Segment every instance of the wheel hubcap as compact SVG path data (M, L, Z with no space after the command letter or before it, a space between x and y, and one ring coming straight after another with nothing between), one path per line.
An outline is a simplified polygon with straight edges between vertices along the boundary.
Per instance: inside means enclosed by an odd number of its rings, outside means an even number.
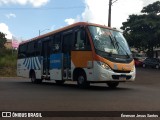
M84 77L83 76L79 76L78 79L79 84L83 84L84 82Z
M35 80L35 78L33 74L31 77L31 81L34 82Z

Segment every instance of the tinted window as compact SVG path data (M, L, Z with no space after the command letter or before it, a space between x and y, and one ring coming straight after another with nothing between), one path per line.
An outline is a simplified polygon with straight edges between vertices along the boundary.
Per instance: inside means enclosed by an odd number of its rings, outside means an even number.
M63 48L62 48L64 53L71 51L71 46L72 48L71 42L72 44L73 34L72 33L68 33L70 34L63 35Z
M61 52L61 36L59 32L58 34L51 36L50 39L49 44L51 54L52 53L57 53Z
M27 57L27 43L26 43L24 44L23 44L19 46L18 57L20 59Z
M33 47L35 47L34 43L36 42L29 42L28 45L27 55L28 57L32 57L35 56L35 48Z
M35 42L34 46L35 54L36 56L40 56L41 46L41 42L42 41L38 40L36 41Z
M91 50L91 47L88 36L86 33L83 29L79 30L76 30L75 33L74 49L77 50Z

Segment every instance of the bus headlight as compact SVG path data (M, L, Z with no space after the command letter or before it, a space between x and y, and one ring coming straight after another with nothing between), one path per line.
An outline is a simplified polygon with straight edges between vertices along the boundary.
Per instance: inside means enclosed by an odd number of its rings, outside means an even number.
M111 68L105 63L98 61L97 60L97 64L103 68L111 71Z
M135 70L135 66L134 64L131 70L131 72L134 72Z

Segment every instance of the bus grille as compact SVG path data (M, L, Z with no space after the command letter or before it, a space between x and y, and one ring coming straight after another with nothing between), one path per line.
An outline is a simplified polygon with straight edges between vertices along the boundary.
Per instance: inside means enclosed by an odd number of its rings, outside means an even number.
M121 78L121 75L120 75L112 75L112 78L118 80L120 76ZM124 76L126 77L126 81L127 80L131 79L132 76L128 75L130 76Z
M132 71L126 71L116 70L112 70L116 73L130 73Z

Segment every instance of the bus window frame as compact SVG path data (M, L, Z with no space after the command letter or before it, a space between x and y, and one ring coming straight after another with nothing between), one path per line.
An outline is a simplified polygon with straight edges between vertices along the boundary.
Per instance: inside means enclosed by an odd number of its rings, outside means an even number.
M29 56L27 55L27 49L28 49L28 42L20 45L18 49L18 59L24 59L24 58L27 58ZM26 50L22 51L22 48L23 46L26 46L26 48L25 48ZM24 52L24 53L23 53ZM22 55L23 54L23 55Z
M89 33L88 35L86 27L80 26L74 29L74 37L72 46L72 50L75 51L92 51L91 43L89 37ZM83 32L84 37L83 35L84 41L84 48L82 49L76 48L77 36L76 32L79 32L77 31ZM79 35L82 36L82 33Z
M62 35L62 53L69 52L73 51L72 50L73 43L74 37L73 29L69 29L69 30L63 32ZM65 47L64 42L65 44L64 40L65 36L69 36L67 35L71 35L71 40L67 40L71 43L68 44L70 44L70 48L66 51L65 52Z
M51 54L60 53L62 51L62 38L61 38L61 33L59 32L59 33L54 34L51 36L51 45L50 45ZM56 40L56 36L58 39ZM58 39L60 39L58 40ZM59 37L59 38L58 37Z
M34 57L35 55L35 50L34 45L35 47L35 41L32 41L28 42L28 43L27 47L28 45L27 50L27 57Z

